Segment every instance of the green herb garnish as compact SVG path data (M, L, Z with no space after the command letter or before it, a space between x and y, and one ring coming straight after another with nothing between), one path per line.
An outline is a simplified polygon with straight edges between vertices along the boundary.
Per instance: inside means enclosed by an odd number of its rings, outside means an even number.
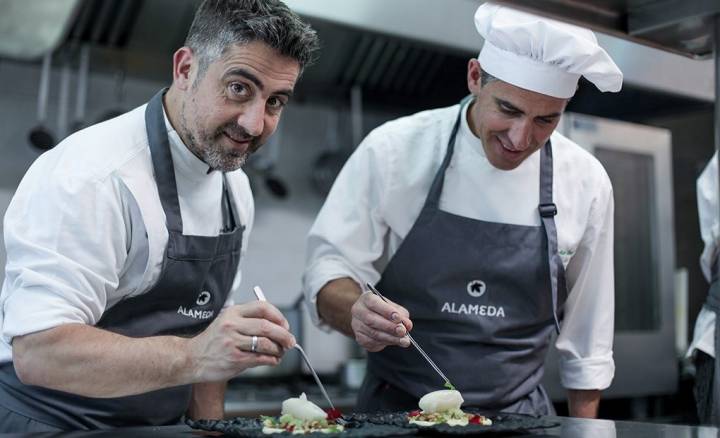
M456 388L448 381L446 381L444 385L444 387L450 390L456 390Z

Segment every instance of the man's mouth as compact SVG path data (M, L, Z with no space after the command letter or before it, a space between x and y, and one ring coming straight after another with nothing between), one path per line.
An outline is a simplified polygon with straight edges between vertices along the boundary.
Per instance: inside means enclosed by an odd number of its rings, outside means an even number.
M233 142L238 144L242 144L244 145L249 143L252 141L252 137L236 137L231 135L226 132L222 133Z
M522 154L523 151L514 149L509 146L498 136L496 136L498 142L501 146L504 151L512 155L518 155Z
M223 134L230 142L233 147L237 149L241 149L243 153L247 153L253 146L253 137L236 137L232 136L226 132L223 132Z

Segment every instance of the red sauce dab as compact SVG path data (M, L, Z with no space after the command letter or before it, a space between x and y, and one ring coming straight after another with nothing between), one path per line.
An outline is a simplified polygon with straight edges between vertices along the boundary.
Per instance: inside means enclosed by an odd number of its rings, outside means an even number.
M420 410L413 410L408 413L408 417L412 417L419 416L421 412Z
M327 417L328 420L335 420L342 417L342 413L339 409L335 408L328 408L330 409L326 409Z
M478 415L474 415L469 419L469 423L472 424L482 424L483 417Z

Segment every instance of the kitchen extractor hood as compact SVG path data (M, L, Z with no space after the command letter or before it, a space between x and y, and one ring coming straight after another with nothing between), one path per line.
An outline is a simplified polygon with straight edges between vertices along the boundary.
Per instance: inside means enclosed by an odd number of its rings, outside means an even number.
M287 4L311 23L321 38L322 52L317 64L307 69L296 91L298 99L315 100L349 100L349 90L354 86L361 87L367 108L377 105L416 108L452 104L467 93L465 78L468 59L477 55L483 41L474 28L472 17L481 0L287 0ZM170 80L172 52L182 45L199 0L81 0L66 35L65 44L90 43L93 47L93 69L112 73L122 68L127 75L165 82ZM597 34L601 43L621 67L626 77L623 93L609 96L595 92L592 87L583 85L571 104L570 110L607 117L636 121L653 114L685 111L710 105L714 99L712 61L698 61L610 36ZM552 0L548 4L601 2L601 0ZM34 0L34 2L53 2L57 0Z
M713 52L713 16L720 14L720 1L714 0L545 0L541 2L534 0L499 0L502 2L517 8L571 22L602 32L639 43L698 59L709 59Z
M708 102L714 101L713 68L712 60L699 61L667 51L672 40L659 29L685 36L681 42L673 43L676 52L701 57L709 56L710 31L708 14L720 8L717 0L503 0L506 4L590 27L599 32L598 39L623 70L627 85L650 89ZM344 26L397 36L469 55L477 54L482 44L482 39L476 32L472 18L477 7L483 2L479 0L392 0L345 0L339 5L333 0L287 0L288 5L303 15L340 24ZM694 48L695 52L687 52L688 47Z

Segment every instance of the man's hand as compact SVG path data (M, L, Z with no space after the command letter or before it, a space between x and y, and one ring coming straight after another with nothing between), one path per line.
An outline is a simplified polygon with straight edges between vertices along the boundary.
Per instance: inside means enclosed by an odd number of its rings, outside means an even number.
M386 302L370 292L365 292L356 300L351 309L352 320L351 326L357 341L362 347L371 352L382 351L386 346L395 345L407 348L411 343L405 336L412 328L412 322L409 318L409 313L404 307L392 302Z
M288 330L289 324L279 310L270 303L257 301L245 304L232 306L226 309L200 334L190 340L188 345L194 370L194 381L199 382L228 380L246 369L261 365L277 365L286 350L295 346L296 340ZM255 352L252 351L252 336L257 336L258 340Z
M601 396L601 390L568 390L569 415L573 417L586 418L597 418L599 403Z

